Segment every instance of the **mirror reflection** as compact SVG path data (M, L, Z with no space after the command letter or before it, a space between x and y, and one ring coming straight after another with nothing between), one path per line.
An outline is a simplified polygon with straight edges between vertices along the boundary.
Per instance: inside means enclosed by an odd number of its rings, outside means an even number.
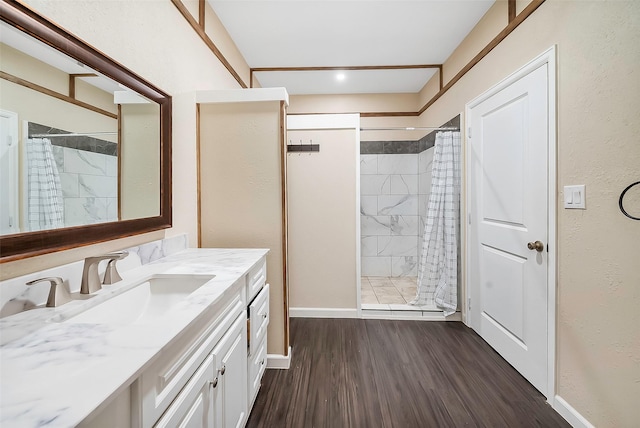
M77 61L3 23L0 29L0 236L5 235L156 216L160 215L160 106Z

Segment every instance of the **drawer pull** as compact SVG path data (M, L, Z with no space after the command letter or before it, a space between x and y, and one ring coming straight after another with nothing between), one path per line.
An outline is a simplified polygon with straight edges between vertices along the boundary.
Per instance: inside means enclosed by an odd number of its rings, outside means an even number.
M263 359L260 364L263 365L264 365L265 361L264 359Z
M209 382L210 386L215 389L217 387L218 383L218 379L217 376L214 380Z
M223 366L220 371L221 375L224 375L226 370L226 365L223 365Z
M264 313L260 315L263 317L261 318L266 319L268 315L265 313Z

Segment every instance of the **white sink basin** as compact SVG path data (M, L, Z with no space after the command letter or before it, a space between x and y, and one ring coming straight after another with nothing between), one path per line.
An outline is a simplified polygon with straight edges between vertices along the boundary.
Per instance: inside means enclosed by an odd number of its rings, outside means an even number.
M131 288L104 301L88 308L80 313L66 315L62 314L59 318L53 321L68 323L118 324L140 324L152 321L164 315L176 305L216 276L214 275L155 275L138 283Z

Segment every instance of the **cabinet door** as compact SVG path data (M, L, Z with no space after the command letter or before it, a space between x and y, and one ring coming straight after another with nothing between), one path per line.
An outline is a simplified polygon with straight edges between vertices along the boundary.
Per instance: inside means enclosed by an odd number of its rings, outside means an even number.
M170 428L178 427L183 428L193 428L212 427L214 418L213 388L215 371L214 358L210 355L202 364L190 380L155 426L157 428L161 428L165 427Z
M247 348L246 325L246 315L244 312L236 321L214 349L213 354L215 360L219 382L214 392L216 428L238 428L244 426L247 416Z
M250 336L249 340L250 348L249 353L252 357L258 349L259 345L266 336L269 322L269 284L266 285L249 306L250 318Z

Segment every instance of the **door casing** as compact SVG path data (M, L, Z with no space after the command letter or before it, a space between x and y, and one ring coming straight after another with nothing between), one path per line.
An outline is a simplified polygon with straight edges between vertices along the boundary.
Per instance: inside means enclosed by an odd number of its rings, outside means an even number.
M465 146L464 150L465 162L464 178L465 208L464 224L465 260L470 260L472 248L470 244L469 223L472 213L470 212L469 185L467 178L471 176L469 159L468 122L471 109L544 64L547 64L548 98L548 168L547 172L548 218L548 230L547 321L548 330L547 381L548 387L547 402L553 407L556 387L555 379L556 365L556 304L557 282L557 200L556 190L557 170L557 159L556 152L557 148L556 99L556 46L554 45L534 59L485 92L466 104L465 109ZM465 316L463 320L467 326L471 327L470 323L468 298L471 294L470 270L467 262L467 268L465 274L465 299L464 305Z

